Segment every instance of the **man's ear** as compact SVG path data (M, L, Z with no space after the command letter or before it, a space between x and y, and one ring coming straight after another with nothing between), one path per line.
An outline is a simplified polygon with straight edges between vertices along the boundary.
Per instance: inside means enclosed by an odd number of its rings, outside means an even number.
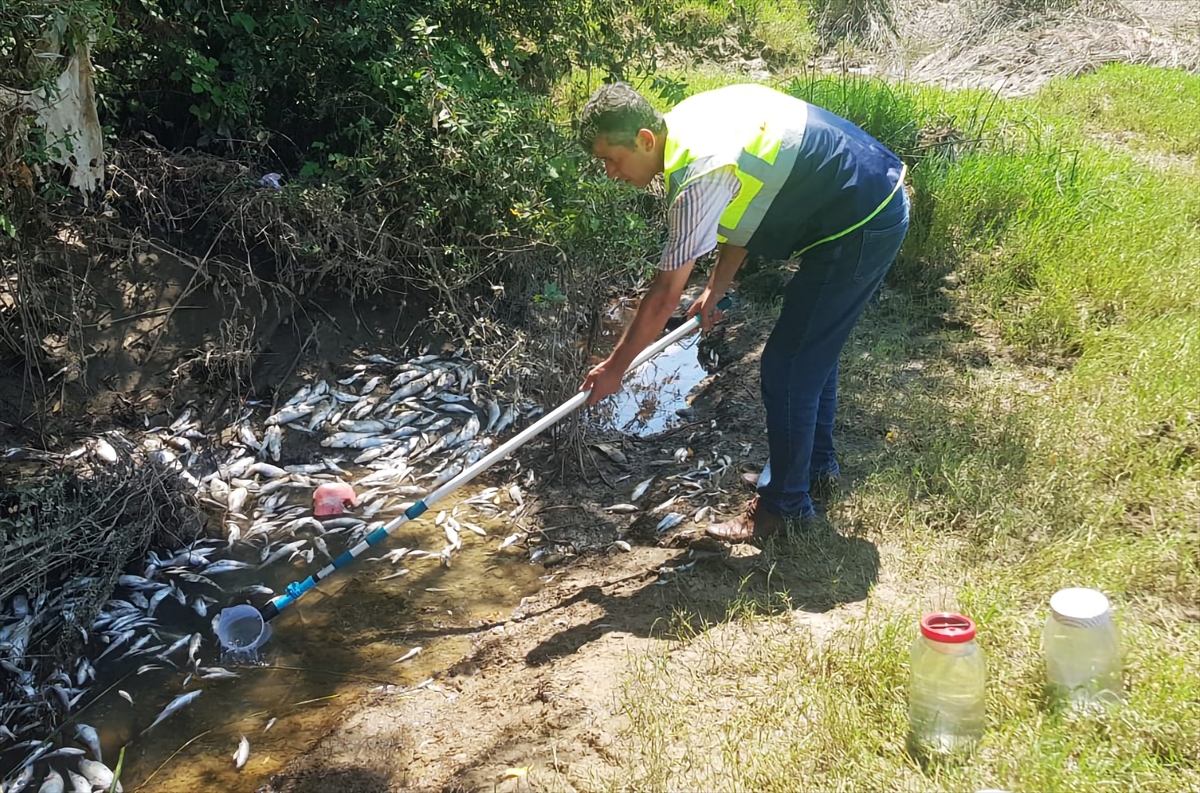
M636 140L640 147L647 151L652 151L656 143L656 134L649 129L643 128L637 132Z

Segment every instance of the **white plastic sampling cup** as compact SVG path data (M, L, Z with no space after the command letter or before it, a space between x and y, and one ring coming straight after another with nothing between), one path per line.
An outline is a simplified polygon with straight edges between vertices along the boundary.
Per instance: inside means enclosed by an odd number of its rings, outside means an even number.
M222 610L217 627L217 637L224 649L233 652L253 652L266 643L272 634L271 626L264 621L259 610L249 604L241 604Z

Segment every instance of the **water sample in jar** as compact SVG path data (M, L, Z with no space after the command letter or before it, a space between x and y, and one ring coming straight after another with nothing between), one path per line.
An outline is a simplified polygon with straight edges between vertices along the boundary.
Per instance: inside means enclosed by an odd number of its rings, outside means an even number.
M1067 588L1056 592L1050 599L1050 613L1044 625L1043 642L1048 690L1051 698L1078 710L1095 710L1122 700L1124 696L1119 633L1111 617L1108 598L1097 590L1085 588Z
M920 625L920 632L911 649L909 695L910 745L921 754L932 756L947 755L970 749L982 738L985 728L985 695L986 667L984 653L975 641L976 627L972 620L959 614L936 613L924 616Z

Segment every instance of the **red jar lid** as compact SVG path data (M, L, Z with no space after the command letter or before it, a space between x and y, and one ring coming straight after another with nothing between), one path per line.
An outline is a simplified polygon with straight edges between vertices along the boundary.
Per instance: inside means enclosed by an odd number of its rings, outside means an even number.
M969 617L952 613L936 613L927 615L921 620L921 633L930 640L942 643L964 643L972 640L976 634L976 625Z

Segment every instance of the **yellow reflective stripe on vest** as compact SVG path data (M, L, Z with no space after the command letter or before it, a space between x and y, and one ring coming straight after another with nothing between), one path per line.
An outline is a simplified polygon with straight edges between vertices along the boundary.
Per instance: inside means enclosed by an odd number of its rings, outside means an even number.
M739 157L736 167L741 186L738 195L722 215L718 228L718 237L731 244L744 247L758 228L775 198L783 187L793 168L799 151L799 146L783 146L782 137L767 154L769 159L744 150Z
M786 182L795 164L807 119L807 104L802 100L758 86L731 86L689 98L667 114L668 131L664 151L664 174L670 203L685 185L702 175L732 165L739 182L738 194L722 214L718 228L718 241L745 246L760 225L771 204Z
M843 231L826 237L811 244L796 252L793 256L797 257L817 246L840 238L857 230L869 222L885 209L894 197L902 189L906 173L906 164L901 163L901 170L895 186L884 201L864 219Z

